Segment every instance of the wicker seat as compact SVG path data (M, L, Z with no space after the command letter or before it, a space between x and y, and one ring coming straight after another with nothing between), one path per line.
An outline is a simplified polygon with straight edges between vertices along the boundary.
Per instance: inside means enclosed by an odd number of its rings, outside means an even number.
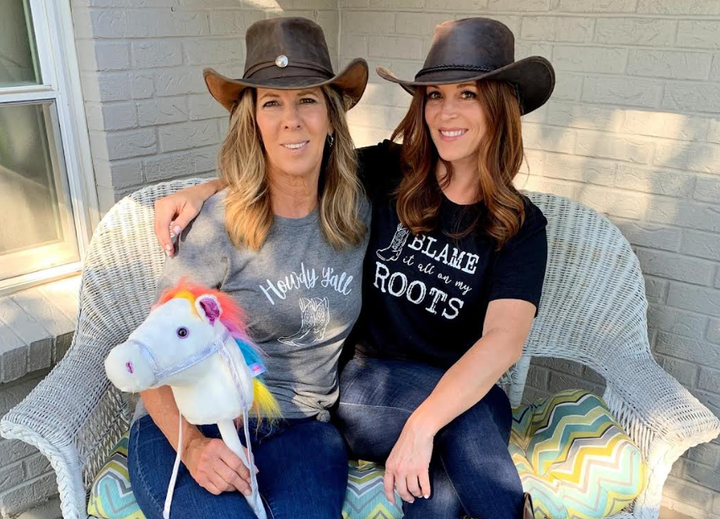
M673 462L689 448L712 439L720 433L720 421L654 361L648 343L644 283L636 256L617 228L597 213L561 196L528 192L529 196L548 218L549 259L540 311L525 347L525 357L502 379L514 405L519 403L532 356L569 359L587 365L606 379L607 387L604 396L613 414L641 449L649 466L650 482L631 510L615 518L658 518L663 486ZM110 348L122 341L144 320L153 301L156 282L163 268L164 256L153 235L153 207L155 199L197 183L200 179L169 182L142 189L118 203L104 218L95 232L83 270L78 325L70 351L42 382L0 421L0 432L4 437L20 439L36 447L49 459L56 473L63 514L65 519L86 518L86 492L113 445L127 429L134 402L109 385L102 364Z

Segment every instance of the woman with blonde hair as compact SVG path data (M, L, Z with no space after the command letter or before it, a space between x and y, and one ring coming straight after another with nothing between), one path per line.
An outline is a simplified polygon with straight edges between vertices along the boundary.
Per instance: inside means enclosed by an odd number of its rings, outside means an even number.
M219 168L226 188L206 201L199 215L180 237L176 256L167 260L157 291L174 285L182 278L227 292L245 309L249 333L266 355L265 382L280 406L282 421L260 421L250 429L259 489L268 517L334 519L340 517L347 481L347 453L340 432L329 422L329 409L338 399L337 367L342 345L359 314L363 257L366 249L370 207L356 175L356 157L344 113L360 99L368 78L367 65L363 59L354 60L339 75L334 75L321 27L303 18L280 18L257 22L247 30L247 57L243 79L233 80L207 69L204 77L212 96L230 112L229 130L219 152ZM248 470L221 440L216 426L197 427L183 423L183 465L178 475L173 510L173 518L256 517L241 494L250 494ZM159 519L178 440L178 410L169 387L145 391L130 432L129 468L133 491L143 512L150 519Z
M541 107L553 92L555 77L550 62L536 56L514 61L514 34L500 22L483 18L472 18L439 24L424 66L412 81L400 80L381 66L377 71L383 78L399 84L413 96L408 113L393 134L391 140L359 151L361 173L373 205L370 242L364 268L363 311L350 339L356 354L342 370L337 422L355 457L386 462L385 493L391 502L396 491L403 498L405 518L457 519L462 516L487 519L533 518L532 502L523 489L507 448L512 419L509 401L496 382L519 358L539 306L547 259L546 220L541 211L512 185L523 160L521 116ZM172 253L166 225L184 225L194 214L185 204L200 205L205 191L219 188L216 182L162 201L157 216L159 241Z

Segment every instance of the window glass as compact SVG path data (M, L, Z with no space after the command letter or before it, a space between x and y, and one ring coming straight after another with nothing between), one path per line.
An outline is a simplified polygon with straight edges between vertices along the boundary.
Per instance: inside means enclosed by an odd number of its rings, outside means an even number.
M16 86L41 83L40 74L29 6L26 0L0 0L0 87Z
M0 213L8 218L0 224L0 272L16 275L77 260L78 256L62 151L57 140L59 132L53 101L18 104L0 104Z

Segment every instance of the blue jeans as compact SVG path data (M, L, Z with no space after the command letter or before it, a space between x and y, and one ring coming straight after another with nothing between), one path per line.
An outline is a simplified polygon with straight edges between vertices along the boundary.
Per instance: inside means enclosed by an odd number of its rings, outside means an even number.
M508 451L508 443L512 421L511 409L505 393L498 386L494 386L482 400L442 429L435 437L433 455L430 466L431 498L402 504L406 518L459 519L463 514L482 519L516 519L521 516L523 492L519 476ZM342 372L340 384L340 398L336 421L348 444L354 457L383 463L389 455L409 416L430 394L444 374L444 370L419 363L356 357L348 363Z
M250 424L253 452L259 472L257 476L260 493L269 519L339 519L346 492L348 471L346 446L338 430L331 424L309 418L277 422L273 428L264 424L258 429L252 420ZM140 507L148 519L162 519L162 511L175 456L175 451L149 415L134 422L130 435L128 464L133 491ZM217 496L200 487L181 462L171 510L171 519L215 519L219 518L252 519L257 518L242 494L236 491L223 493ZM200 427L205 437L220 438L218 428L213 425Z

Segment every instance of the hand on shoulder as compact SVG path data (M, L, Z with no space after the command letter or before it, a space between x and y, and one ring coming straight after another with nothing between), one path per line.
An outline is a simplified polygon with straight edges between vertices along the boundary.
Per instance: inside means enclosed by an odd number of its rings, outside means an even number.
M173 239L181 234L191 221L195 219L200 212L205 201L224 187L224 183L220 178L212 181L183 189L177 192L157 200L154 205L155 209L154 230L157 239L167 256L172 256L175 251Z

